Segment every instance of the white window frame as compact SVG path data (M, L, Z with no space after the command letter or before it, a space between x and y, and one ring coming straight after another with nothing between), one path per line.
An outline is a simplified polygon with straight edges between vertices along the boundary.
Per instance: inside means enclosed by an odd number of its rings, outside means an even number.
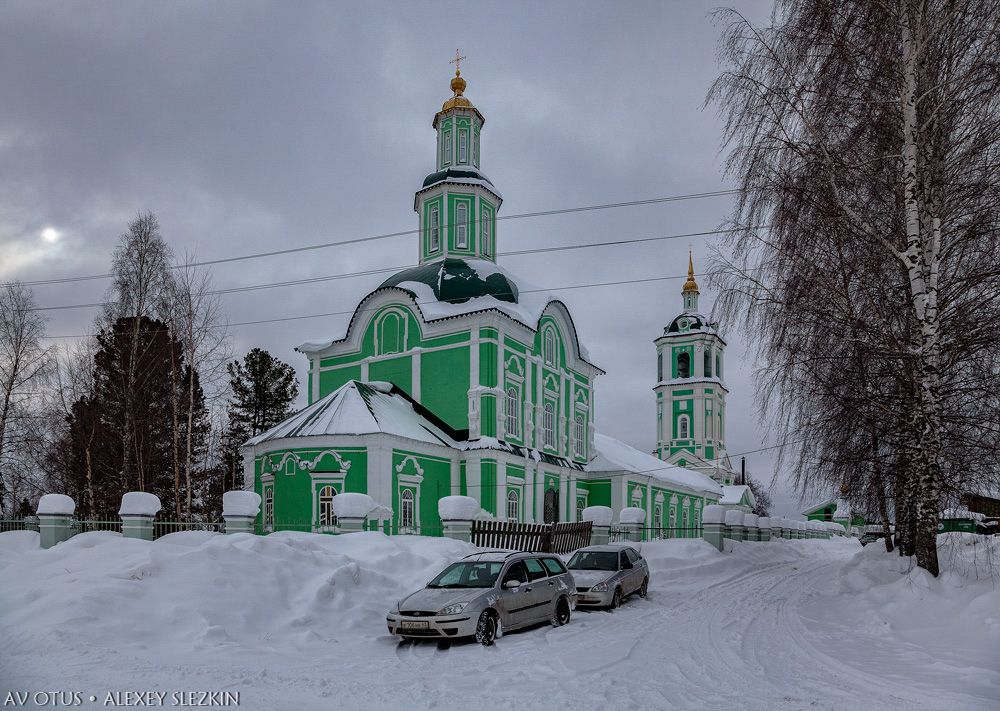
M580 457L585 456L586 432L586 428L585 417L583 413L577 412L574 418L574 450L576 455Z
M543 335L543 360L547 365L554 366L556 358L555 355L555 338L551 328L546 328L546 329Z
M544 403L543 410L543 446L551 448L555 448L556 435L555 430L555 405L550 401Z
M429 253L437 252L440 248L440 213L439 206L435 204L430 208L429 225L430 236L429 237Z
M480 132L473 130L473 164L477 167L479 166L480 154Z
M518 521L520 520L520 498L517 490L512 489L508 491L507 498L507 520Z
M505 429L506 433L520 438L520 398L517 386L512 385L507 387L505 399L506 408L505 417L506 415Z
M264 489L264 518L263 522L264 526L268 528L273 527L274 521L274 491L273 486L269 486Z
M456 203L455 210L456 223L455 242L457 249L468 249L468 205L465 201Z
M491 227L490 210L484 206L482 212L480 229L481 235L481 250L484 256L491 256Z
M458 161L459 164L468 164L468 157L469 153L468 149L469 129L463 128L458 128L458 135L459 143L458 150L459 154Z
M400 493L400 519L399 526L401 532L413 531L416 530L416 497L411 488L401 488Z
M443 165L446 166L452 163L453 148L452 147L452 133L450 129L444 131L444 156Z
M331 485L323 485L318 492L318 525L321 527L332 527L337 525L337 518L333 512L332 501L333 497L337 494L336 488Z
M690 434L690 420L688 415L682 415L678 417L678 440L687 440L691 439Z

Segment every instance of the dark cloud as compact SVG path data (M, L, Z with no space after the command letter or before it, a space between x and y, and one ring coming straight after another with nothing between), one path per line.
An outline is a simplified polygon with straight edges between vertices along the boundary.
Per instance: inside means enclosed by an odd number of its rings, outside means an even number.
M104 271L117 237L137 210L154 210L175 251L210 258L414 228L411 193L433 166L432 116L449 93L450 57L461 46L469 96L488 118L483 137L483 168L505 196L504 214L712 190L722 187L719 121L700 105L715 74L716 29L710 19L711 4L694 2L567 3L95 2L7 2L0 7L0 277L31 279ZM561 292L595 360L609 372L598 381L598 420L603 431L646 449L654 446L654 339L680 308L680 280ZM729 209L728 197L500 223L501 250L707 230L719 225ZM684 274L689 239L644 245L506 258L505 267L541 286ZM222 287L411 263L417 258L414 237L401 237L358 246L217 267L214 280ZM374 276L224 297L232 322L349 309L384 277ZM729 331L729 446L732 451L757 449L767 434L752 406L752 372L741 335ZM259 344L299 367L305 364L291 347L334 330L337 317L233 329L238 352ZM38 287L41 304L91 302L102 295L104 283ZM86 311L50 312L52 334L85 333L92 315ZM705 265L711 237L691 239L697 265ZM767 452L751 458L752 469L769 479L772 456ZM56 248L41 241L40 232L51 225L64 235ZM755 0L740 9L765 20L768 3Z

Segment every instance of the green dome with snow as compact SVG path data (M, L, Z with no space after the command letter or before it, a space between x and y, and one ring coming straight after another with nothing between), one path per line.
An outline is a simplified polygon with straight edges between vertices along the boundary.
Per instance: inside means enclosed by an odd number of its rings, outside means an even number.
M407 283L420 283L429 287L437 300L450 303L463 303L476 297L491 296L498 300L518 304L519 292L514 278L494 263L483 260L467 260L450 257L406 269L385 280L378 288L393 287L407 289Z

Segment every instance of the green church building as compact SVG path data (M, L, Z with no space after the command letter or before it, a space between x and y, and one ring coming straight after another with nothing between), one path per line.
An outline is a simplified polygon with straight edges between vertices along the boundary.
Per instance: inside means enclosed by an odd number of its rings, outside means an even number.
M261 528L336 531L332 497L343 492L367 493L390 515L368 525L390 533L441 534L437 500L452 493L475 497L486 514L500 520L527 522L576 521L586 506L642 507L648 528L699 526L703 507L720 499L722 480L712 480L713 466L723 457L725 389L721 380L723 342L697 310L697 293L684 286L685 311L657 342L661 364L657 396L660 418L657 457L595 432L594 380L605 372L592 361L567 307L554 296L524 284L497 263L497 218L503 196L481 170L484 116L464 94L466 83L458 70L451 82L453 94L432 119L437 141L435 170L424 179L413 199L419 225L416 265L393 275L360 300L344 331L297 347L308 360L308 404L303 410L244 444L245 481L262 496Z

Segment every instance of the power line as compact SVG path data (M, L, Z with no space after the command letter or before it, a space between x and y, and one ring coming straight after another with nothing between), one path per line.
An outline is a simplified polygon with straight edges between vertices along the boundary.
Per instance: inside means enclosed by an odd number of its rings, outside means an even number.
M541 288L517 290L519 294L548 292L592 288L629 284L637 284L661 281L687 279L687 274L679 275L622 280ZM370 313L378 310L376 307L333 312L328 312L305 315L274 318L224 324L219 324L214 328L223 328L283 322L343 315ZM54 340L93 337L98 334L78 334L74 335L44 336L42 338ZM433 303L441 303L437 300L423 301L414 299L417 305ZM713 276L723 272L705 272L703 276ZM488 307L492 309L497 307Z
M620 208L724 196L735 194L740 191L731 189L661 197L632 201L582 206L501 216L496 217L496 221L539 217L589 211ZM290 248L215 259L172 266L171 269L205 266L298 253L308 251L367 242L419 233L419 229L407 230ZM37 286L112 278L111 273L28 281L22 283L27 286ZM474 225L478 220L471 220Z
M674 239L706 236L733 232L743 228L732 228L679 234L666 235L570 245L562 245L504 252L499 252L497 256L513 256L583 249L644 243ZM309 284L383 273L397 272L417 265L402 265L337 274L253 285L249 285L209 291L208 295L221 295L266 289ZM30 311L64 310L82 308L93 308L103 306L103 302L41 307L33 307Z

